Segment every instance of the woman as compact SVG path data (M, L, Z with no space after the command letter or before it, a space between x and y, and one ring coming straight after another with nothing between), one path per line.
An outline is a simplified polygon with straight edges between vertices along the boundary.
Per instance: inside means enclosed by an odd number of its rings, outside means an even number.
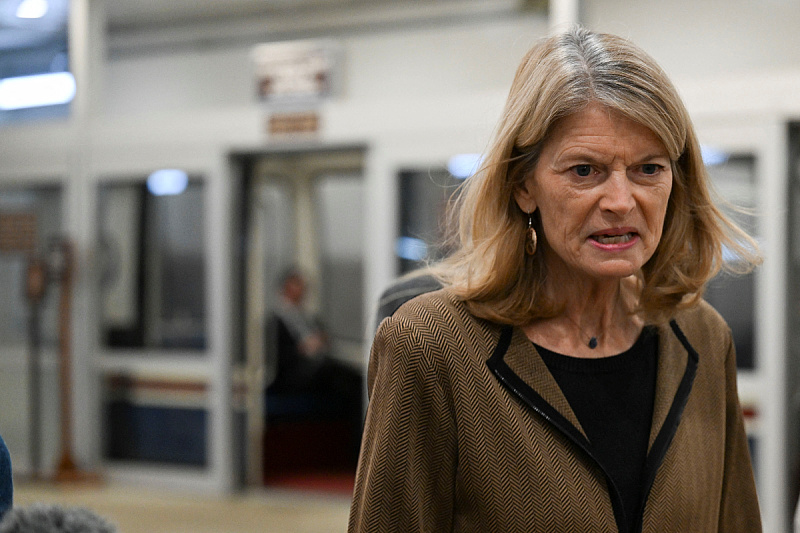
M413 299L380 325L373 347L369 371L370 396L349 531L702 532L758 532L761 528L754 482L736 387L734 348L728 326L701 298L705 283L723 266L722 246L739 252L739 265L756 265L755 245L714 206L692 123L673 86L651 58L626 40L577 28L535 45L518 69L498 131L481 175L469 179L459 201L459 251L434 269L446 288Z

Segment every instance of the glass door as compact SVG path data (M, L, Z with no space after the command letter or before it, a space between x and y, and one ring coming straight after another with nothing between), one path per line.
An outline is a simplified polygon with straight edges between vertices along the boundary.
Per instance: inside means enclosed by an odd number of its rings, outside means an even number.
M236 374L247 393L243 404L245 424L240 438L244 445L243 477L250 485L301 487L314 483L337 490L352 484L360 430L364 339L363 282L364 233L363 154L362 148L253 154L246 156L245 199L244 235L246 235L242 294L244 315L243 356Z
M178 186L165 187L164 174L155 173L149 176L103 183L98 188L98 229L100 344L110 364L106 365L102 390L104 417L104 457L113 461L157 466L165 464L205 469L209 463L209 416L207 379L182 369L182 363L191 363L204 355L207 346L206 255L204 180L184 175Z

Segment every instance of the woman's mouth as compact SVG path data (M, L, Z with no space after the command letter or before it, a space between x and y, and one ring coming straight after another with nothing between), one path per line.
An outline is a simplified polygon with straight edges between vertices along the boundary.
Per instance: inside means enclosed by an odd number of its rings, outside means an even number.
M603 234L593 235L589 237L601 244L607 245L622 244L626 243L630 241L634 238L635 234L631 232L627 233L621 234Z

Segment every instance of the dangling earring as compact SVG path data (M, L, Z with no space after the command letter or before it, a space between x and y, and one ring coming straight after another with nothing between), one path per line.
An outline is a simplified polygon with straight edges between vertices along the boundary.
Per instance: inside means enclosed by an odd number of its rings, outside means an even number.
M525 252L531 256L535 254L537 247L537 235L535 230L533 226L532 216L533 212L528 213L528 223L527 238L525 244Z

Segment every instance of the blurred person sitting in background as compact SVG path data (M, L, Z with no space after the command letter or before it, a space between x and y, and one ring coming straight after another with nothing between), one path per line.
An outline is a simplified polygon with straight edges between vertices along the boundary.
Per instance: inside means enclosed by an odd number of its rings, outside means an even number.
M457 252L429 270L445 287L412 299L380 324L372 349L368 374L369 401L349 526L350 532L484 531L572 532L760 532L761 523L750 456L737 392L735 350L729 327L701 297L706 283L724 266L723 247L738 254L743 271L759 263L754 241L727 218L711 200L709 179L690 118L673 85L653 59L635 45L616 36L575 28L535 44L519 66L494 140L481 171L466 181L457 199L459 228Z
M276 375L269 387L269 392L304 392L317 389L321 370L329 356L328 337L317 321L309 315L304 307L304 303L307 289L305 279L297 269L291 268L280 277L278 301L269 324L267 340L275 350L269 349L276 357Z
M360 413L363 377L357 370L338 360L332 355L328 336L317 320L310 316L304 306L307 289L305 278L299 270L293 267L287 270L280 278L278 301L267 327L267 353L275 354L276 366L275 377L268 387L267 394L309 394L334 396L349 404L357 404Z

